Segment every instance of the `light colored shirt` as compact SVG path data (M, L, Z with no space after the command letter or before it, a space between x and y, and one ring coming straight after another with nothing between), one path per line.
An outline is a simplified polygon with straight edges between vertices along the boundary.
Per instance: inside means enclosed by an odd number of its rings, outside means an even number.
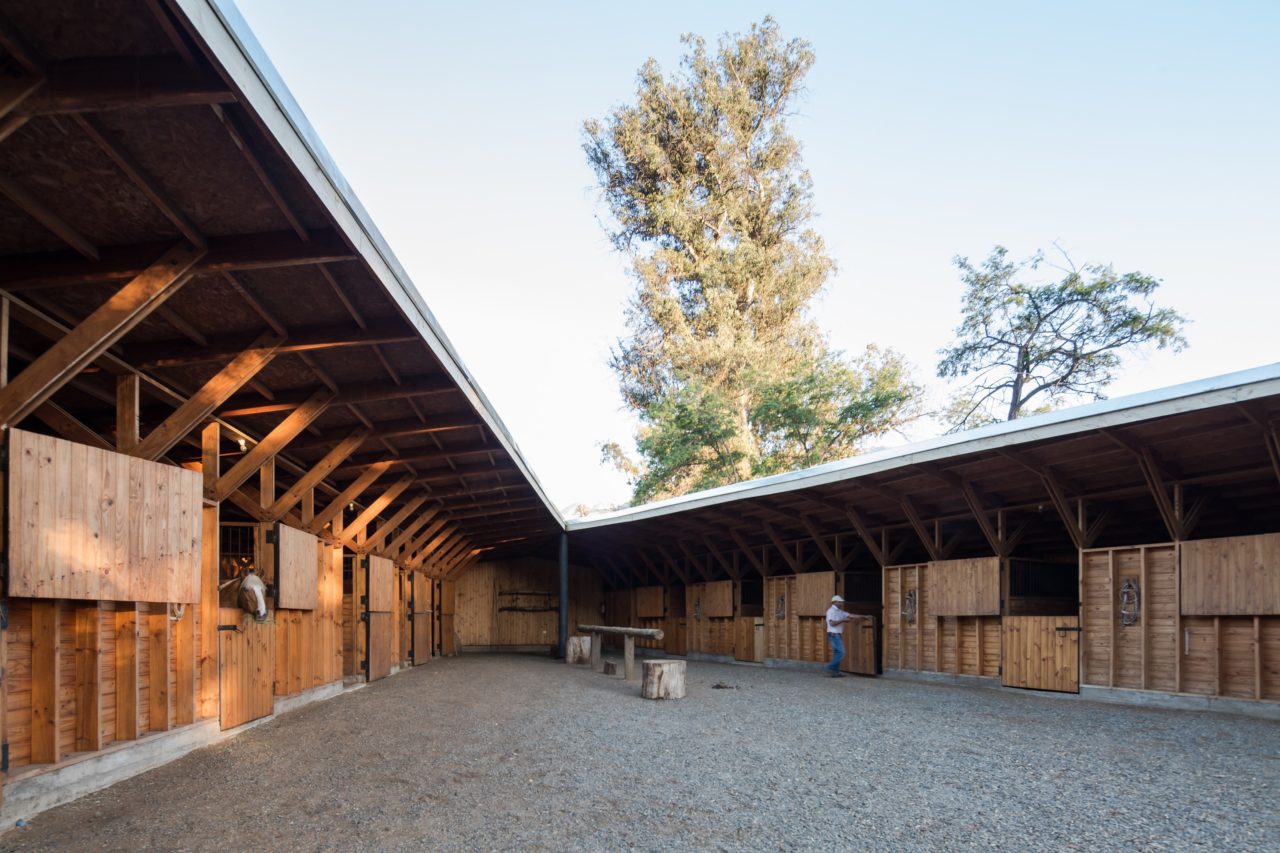
M828 633L842 633L843 630L842 625L853 618L851 614L846 613L833 603L827 612L825 618Z

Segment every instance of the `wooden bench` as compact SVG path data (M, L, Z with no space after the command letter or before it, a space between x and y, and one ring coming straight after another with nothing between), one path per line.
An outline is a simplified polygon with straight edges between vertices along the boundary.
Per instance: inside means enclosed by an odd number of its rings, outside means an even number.
M664 636L662 629L649 629L579 624L578 631L591 635L590 651L592 668L596 671L603 671L602 655L603 637L607 635L622 636L624 640L624 678L629 681L635 677L635 641L637 637L661 641Z

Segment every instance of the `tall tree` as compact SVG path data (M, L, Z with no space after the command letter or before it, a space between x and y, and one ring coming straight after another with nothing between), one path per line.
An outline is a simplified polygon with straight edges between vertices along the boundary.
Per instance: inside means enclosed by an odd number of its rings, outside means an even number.
M941 378L969 378L968 384L952 403L948 416L957 430L1000 420L1013 420L1028 412L1034 403L1041 411L1066 398L1102 399L1103 389L1115 379L1124 353L1146 345L1180 351L1187 343L1181 332L1185 319L1174 310L1155 306L1154 295L1161 281L1135 271L1118 275L1111 266L1092 264L1077 268L1064 253L1066 267L1056 268L1062 277L1036 283L1023 282L1024 273L1035 273L1047 263L1041 251L1021 263L1008 260L1006 248L998 245L978 268L961 256L955 259L965 286L961 321L955 344L942 350L938 373Z
M811 181L786 122L815 56L806 41L784 40L775 21L767 18L748 33L723 37L714 56L701 38L687 35L681 73L668 79L652 58L640 69L635 102L618 107L602 121L587 120L584 147L613 219L613 245L630 256L637 288L627 310L629 336L619 342L610 359L627 405L640 416L639 461L628 461L617 444L605 445L605 453L631 474L637 500L671 495L849 455L864 441L899 426L911 414L913 390L898 354L873 348L852 361L829 349L806 310L835 268L813 228Z

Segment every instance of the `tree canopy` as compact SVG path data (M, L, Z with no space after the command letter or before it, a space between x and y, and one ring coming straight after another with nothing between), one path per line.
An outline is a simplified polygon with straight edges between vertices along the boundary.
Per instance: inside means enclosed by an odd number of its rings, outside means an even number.
M1103 398L1103 389L1114 380L1124 354L1144 345L1181 350L1187 343L1181 332L1185 319L1174 310L1155 306L1154 295L1161 281L1139 272L1117 274L1111 266L1095 264L1076 267L1066 257L1066 267L1056 268L1061 277L1035 283L1021 280L1047 266L1043 251L1021 262L1009 261L1006 248L997 245L980 267L961 256L955 259L965 286L961 321L954 344L942 350L937 374L943 378L968 378L968 384L953 402L947 416L957 430L999 420L1013 420L1030 411L1044 410L1067 397Z
M619 341L610 358L627 406L640 415L639 460L629 460L616 442L604 446L605 454L630 474L636 501L674 495L851 455L866 441L898 427L913 414L914 388L897 353L872 347L852 360L830 349L806 310L835 268L813 228L812 183L786 121L815 57L807 41L784 40L775 21L768 17L748 33L722 37L714 55L701 38L689 35L680 73L668 78L652 59L639 70L635 101L615 108L604 120L585 122L585 150L613 220L612 243L630 257L637 288L627 307L628 336Z

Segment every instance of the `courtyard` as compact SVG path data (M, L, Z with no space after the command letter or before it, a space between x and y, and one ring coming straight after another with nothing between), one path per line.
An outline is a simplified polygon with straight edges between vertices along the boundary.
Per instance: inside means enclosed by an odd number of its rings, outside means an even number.
M918 850L986 848L1063 850L1212 848L1260 851L1280 847L1280 724L1251 718L1111 705L1025 693L883 678L826 679L816 671L689 662L687 698L673 702L643 701L636 685L533 655L468 654L446 658L271 720L233 739L44 814L0 838L2 850L132 849L409 850L825 849Z

